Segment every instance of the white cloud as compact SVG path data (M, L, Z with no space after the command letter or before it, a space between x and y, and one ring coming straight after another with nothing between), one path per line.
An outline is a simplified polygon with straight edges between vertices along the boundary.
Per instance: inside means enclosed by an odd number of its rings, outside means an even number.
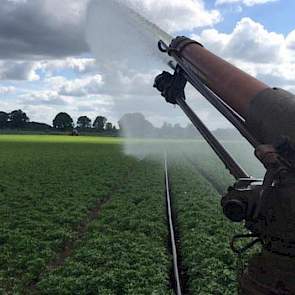
M18 61L1 61L0 59L0 80L27 80L32 81L39 80L39 77L40 78L36 72L36 71L39 67L39 63L38 62Z
M57 113L64 111L64 106L46 105L29 105L23 104L25 105L21 105L21 109L26 112L29 117L31 121L42 122L49 124L52 124L52 122Z
M102 90L104 92L111 95L115 95L118 97L126 95L130 96L134 96L139 99L143 96L152 96L157 92L152 88L155 76L162 70L151 70L145 73L139 72L124 72L120 71L107 73L103 76L105 85Z
M113 103L112 97L105 95L84 96L78 100L74 100L72 97L61 96L55 91L43 90L45 91L30 91L18 97L17 106L26 112L32 121L44 122L48 124L52 124L52 121L58 112L67 112L74 120L76 123L77 118L82 115L86 115L93 119L98 115L102 115L105 116L113 122L116 123L117 119L112 111ZM3 110L10 111L15 108L16 102L12 104L8 102L6 103L0 101L0 109Z
M25 3L28 1L26 0L8 0L8 2L12 2L17 4L20 3Z
M19 96L18 99L19 99L21 104L28 106L28 105L35 106L45 105L50 106L65 106L74 102L71 98L67 97L60 96L56 91L46 90L44 91L30 91L26 93Z
M97 75L86 77L86 78L64 81L60 84L59 89L59 94L65 96L71 96L80 97L90 95L100 94L102 91L102 85L104 84L101 75L97 74Z
M171 33L186 30L191 30L200 27L211 26L222 20L219 10L207 10L205 7L205 1L201 0L128 0L127 3L134 9L151 21L157 24L165 30Z
M85 17L85 13L89 0L62 0L64 1L56 0L33 0L36 2L40 3L42 9L45 15L51 16L52 22L59 26L65 24L79 24L84 17Z
M1 87L0 88L0 95L10 94L16 92L16 88L12 86L4 87L5 86Z
M59 93L59 95L66 96L82 97L92 95L96 95L100 94L119 97L125 96L125 95L138 97L143 96L153 95L156 93L152 86L153 86L153 81L155 77L161 70L153 70L147 73L114 71L106 72L106 71L101 74L85 75L76 79L68 79L62 76L53 76L46 79L47 87L48 87Z
M221 33L214 29L205 30L198 36L192 36L204 44L211 51L233 63L250 74L262 80L272 86L289 87L295 84L295 51L293 47L295 39L295 30L286 36L272 32L267 31L261 24L256 22L249 18L243 18L237 24L232 33L228 34Z
M70 57L63 59L35 61L26 61L0 60L0 80L20 80L35 81L41 79L37 71L42 71L47 77L52 76L57 72L62 71L69 70L73 71L78 74L85 74L94 73L98 71L96 61L94 58L85 58Z
M272 2L276 2L280 0L217 0L215 4L216 6L226 4L234 4L238 3L239 4L243 4L247 6L252 6L256 5L269 3Z
M206 45L212 50L217 52L223 56L229 58L234 58L246 61L261 63L272 63L279 62L282 58L282 50L285 43L285 39L283 35L272 32L268 32L263 26L262 24L256 22L249 18L244 18L239 21L231 34L227 34L219 33L216 29L204 30L201 34L201 38L205 45Z
M83 73L81 74L92 72L97 70L96 60L93 58L83 58L73 57L69 57L64 59L49 60L45 60L41 62L40 63L40 69L42 69L47 75L52 74L56 71L65 70L72 70L78 73Z
M295 50L295 30L294 30L290 32L286 38L286 48L291 50Z

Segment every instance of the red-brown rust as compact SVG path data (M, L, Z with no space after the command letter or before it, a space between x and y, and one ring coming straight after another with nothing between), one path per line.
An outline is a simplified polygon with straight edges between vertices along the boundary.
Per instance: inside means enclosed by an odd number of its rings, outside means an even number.
M200 72L206 77L206 85L222 99L227 104L245 119L246 117L250 102L257 94L270 87L263 83L220 58L196 43L191 43L184 47L181 53L181 55Z

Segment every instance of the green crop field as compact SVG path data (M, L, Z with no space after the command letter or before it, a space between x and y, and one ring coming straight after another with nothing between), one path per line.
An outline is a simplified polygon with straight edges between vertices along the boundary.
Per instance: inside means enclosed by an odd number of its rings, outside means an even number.
M124 154L121 139L111 138L56 136L37 136L1 135L0 143L0 294L135 294L173 294L170 278L172 264L168 244L168 230L165 211L163 162L161 154L138 159ZM236 259L229 249L229 238L242 228L233 226L222 215L217 191L221 191L233 181L215 157L202 142L184 142L170 141L169 146L169 161L174 209L177 217L176 224L180 237L182 262L187 274L187 294L236 294ZM163 149L163 141L149 144ZM143 145L145 141L136 140L130 145Z

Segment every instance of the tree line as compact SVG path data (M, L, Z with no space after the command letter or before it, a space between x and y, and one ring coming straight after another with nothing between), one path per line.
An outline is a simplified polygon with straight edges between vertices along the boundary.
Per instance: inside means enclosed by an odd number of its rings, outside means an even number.
M200 137L199 133L192 124L187 124L187 126L183 127L179 124L172 125L172 124L166 122L165 121L161 127L156 127L149 121L140 113L134 113L132 114L126 114L120 119L118 123L121 131L121 134L126 137L130 137L159 138L193 138Z
M24 111L20 110L15 110L9 113L0 111L0 129L8 129L31 130L53 130L51 129L62 131L72 131L74 128L78 130L85 131L92 131L114 133L118 131L115 125L110 122L103 116L97 116L93 122L89 117L85 116L80 116L75 123L72 117L68 114L64 112L58 113L53 120L52 126L44 123L36 122L31 122L30 119Z
M94 121L84 115L79 117L75 123L73 119L68 113L62 112L57 114L53 120L52 125L36 122L31 122L26 113L21 110L15 110L9 113L0 111L0 130L10 129L14 129L22 131L53 132L73 132L74 128L79 133L97 133L115 136L122 135L128 137L162 138L202 138L200 134L191 123L184 127L179 124L174 125L164 122L161 127L156 127L150 122L140 113L125 114L119 121L119 129L103 116L97 116ZM220 139L233 139L240 138L239 133L233 129L218 129L212 132Z
M25 112L24 112L21 110L15 110L9 113L8 113L1 111L0 112L0 128L4 129L5 128L21 128L25 126L29 121L29 119Z
M156 127L150 122L140 113L134 113L130 114L126 114L118 121L120 129L122 135L128 137L160 138L163 139L163 138L188 139L201 139L203 138L197 129L190 123L183 127L179 124L171 124L166 122L165 121L161 127ZM236 129L228 128L223 129L217 129L212 132L217 138L225 140L242 139L239 133Z
M89 117L85 116L80 116L77 120L76 124L75 125L74 121L70 115L64 112L60 112L62 113L57 114L53 121L53 128L63 130L70 130L74 128L78 129L79 130L88 131L92 129L93 129L99 132L107 131L108 132L117 132L117 129L115 125L114 125L110 122L108 122L107 118L103 116L97 116L93 122L92 124L92 120Z

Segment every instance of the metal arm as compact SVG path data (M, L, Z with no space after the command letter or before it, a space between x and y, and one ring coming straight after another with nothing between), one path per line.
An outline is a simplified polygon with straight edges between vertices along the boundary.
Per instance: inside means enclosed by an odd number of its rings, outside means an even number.
M241 178L251 178L244 170L233 158L211 132L202 121L196 114L188 105L185 100L185 96L184 89L186 85L187 81L183 70L178 66L176 66L174 76L167 72L164 72L155 79L154 87L161 91L162 94L169 103L173 104L177 104L181 108L201 134L217 155L224 164L229 171L235 178L237 180Z
M222 161L231 174L235 177L236 180L243 178L251 178L245 171L232 157L222 145L210 131L197 115L195 114L183 98L178 98L176 101L177 103L201 134L217 155Z
M241 134L244 137L248 140L251 145L255 148L260 144L256 138L251 134L245 125L245 121L233 110L226 105L220 98L205 85L200 76L198 76L197 72L192 70L190 65L182 58L178 56L175 52L171 52L171 54L177 63L178 66L183 69L183 74L186 80L204 97L224 116L227 120L233 124ZM158 44L160 51L168 53L169 51L169 47L164 41L160 40ZM172 62L168 64L173 70L177 70L176 69Z

